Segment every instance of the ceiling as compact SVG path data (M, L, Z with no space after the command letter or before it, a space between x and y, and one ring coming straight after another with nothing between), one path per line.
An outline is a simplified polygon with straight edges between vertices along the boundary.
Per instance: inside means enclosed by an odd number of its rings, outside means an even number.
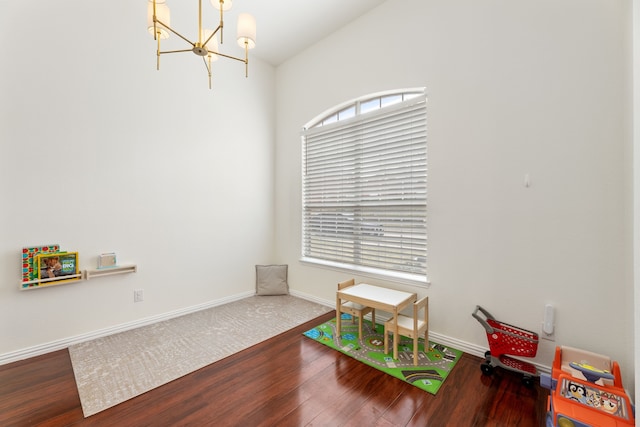
M233 0L233 8L224 14L224 36L226 41L220 51L237 55L237 45L235 45L236 19L239 13L249 13L255 17L257 29L256 46L250 53L250 57L255 57L274 65L278 65L362 15L378 6L387 0ZM187 25L186 33L197 27L197 10L198 5L196 0L166 0L171 10L171 26L180 32L183 28L179 25ZM206 0L202 0L203 24L205 28L217 25L217 10ZM227 46L231 40L233 40L233 46Z

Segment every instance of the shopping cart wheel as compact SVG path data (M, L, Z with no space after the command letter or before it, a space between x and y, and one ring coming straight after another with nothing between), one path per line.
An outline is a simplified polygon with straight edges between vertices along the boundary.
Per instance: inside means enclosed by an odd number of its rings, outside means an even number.
M494 367L488 363L484 363L482 364L481 365L481 370L484 375L488 375L488 376L492 375Z
M525 375L524 377L523 375L522 381L523 385L527 387L532 387L533 385L533 380L531 376Z
M488 363L491 359L491 351L486 351L484 354L485 359L487 362Z

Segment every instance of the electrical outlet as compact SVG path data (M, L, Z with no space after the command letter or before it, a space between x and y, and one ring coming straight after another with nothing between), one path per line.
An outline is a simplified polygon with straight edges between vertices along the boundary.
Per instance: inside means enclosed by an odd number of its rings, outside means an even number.
M554 342L555 340L555 327L554 330L551 334L544 333L544 323L542 323L540 332L539 336L542 340L543 339Z
M134 302L142 302L144 298L143 295L143 290L141 289L136 289L138 290L134 290Z

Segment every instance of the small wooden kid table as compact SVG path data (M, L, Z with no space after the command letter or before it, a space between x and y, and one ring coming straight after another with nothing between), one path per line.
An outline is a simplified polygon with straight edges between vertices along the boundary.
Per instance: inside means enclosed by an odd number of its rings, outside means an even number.
M380 310L391 313L396 321L394 323L394 337L398 337L398 331L397 318L400 311L417 300L417 293L410 293L362 283L337 291L336 301L337 313L336 321L337 333L341 337L341 306L343 301L349 301ZM397 360L398 346L394 341L393 350L393 358Z

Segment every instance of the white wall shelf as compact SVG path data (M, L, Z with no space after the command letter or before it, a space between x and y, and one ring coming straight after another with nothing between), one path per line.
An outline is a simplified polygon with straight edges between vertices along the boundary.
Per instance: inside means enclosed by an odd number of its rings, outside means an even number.
M131 264L95 269L88 269L79 274L65 276L64 281L59 277L54 278L40 279L20 283L20 290L28 290L37 289L45 287L54 286L75 282L82 280L88 280L92 278L137 272L137 265L132 264Z
M91 278L120 274L133 273L137 272L137 265L131 264L126 265L122 265L118 266L108 267L97 269L89 269L85 270L84 275L84 279L88 280Z
M51 278L37 279L20 283L20 290L28 290L37 289L45 287L61 285L82 280L82 273L78 273L80 274L68 275L69 276ZM34 286L28 286L30 285L36 285Z

